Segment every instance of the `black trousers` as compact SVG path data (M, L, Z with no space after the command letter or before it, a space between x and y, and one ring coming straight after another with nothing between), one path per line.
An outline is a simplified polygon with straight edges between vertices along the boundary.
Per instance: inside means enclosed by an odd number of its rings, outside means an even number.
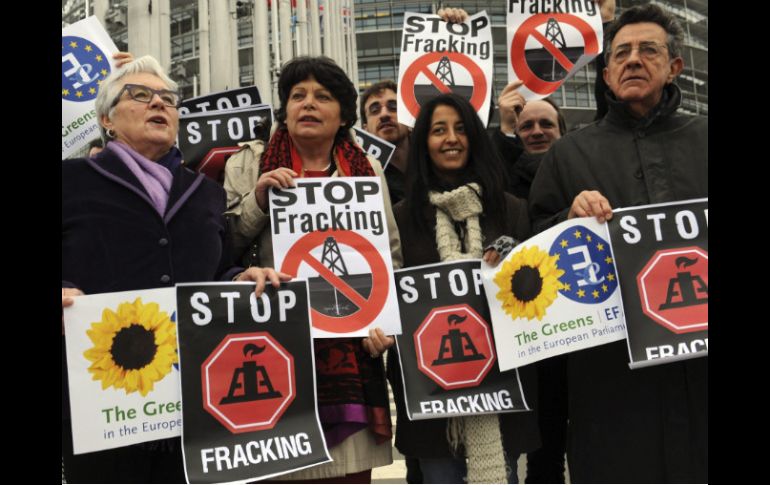
M568 411L566 355L560 355L536 363L538 378L538 403L539 407L538 422L540 428L542 444L541 448L527 454L527 475L525 483L531 484L550 483L565 483L565 459Z

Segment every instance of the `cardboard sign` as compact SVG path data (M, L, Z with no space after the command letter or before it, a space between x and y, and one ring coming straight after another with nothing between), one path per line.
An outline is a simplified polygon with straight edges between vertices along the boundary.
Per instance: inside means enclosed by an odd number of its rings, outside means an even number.
M119 50L96 17L92 16L62 28L62 159L69 158L88 145L89 142L100 137L99 123L94 104L100 85L113 69L112 55Z
M379 177L343 177L327 178L295 179L296 187L282 190L271 189L269 196L270 216L275 267L296 277L309 279L313 333L314 337L366 336L370 327L379 326L388 335L401 333L393 274L388 230L383 201L381 181Z
M508 0L507 27L508 49L508 81L522 80L525 84L519 88L519 92L528 100L542 99L557 90L566 80L577 72L602 51L603 34L600 11L594 0L583 0L560 2L542 2L538 0Z
M421 106L430 99L442 93L453 92L469 100L486 126L488 120L493 71L493 58L491 24L487 12L483 11L469 17L464 23L453 23L442 21L438 15L405 12L399 68L398 95L398 121L406 126L413 127Z
M174 288L155 289L77 296L73 305L63 309L74 453L78 454L125 446L138 443L179 436L181 431L181 406L179 386Z
M620 284L623 297L623 309L628 327L628 345L631 368L656 365L708 355L708 198L689 201L618 209L607 227L612 241L612 250L620 275Z
M278 290L269 285L259 298L254 296L254 283L183 284L177 286L182 396L185 404L183 440L186 475L189 483L242 482L272 477L330 461L317 412L314 361L309 319L307 282L299 281L283 284Z
M515 368L547 358L620 340L626 336L615 267L604 227L593 218L575 218L561 223L521 243L496 267L482 265L483 280L490 309L501 370Z

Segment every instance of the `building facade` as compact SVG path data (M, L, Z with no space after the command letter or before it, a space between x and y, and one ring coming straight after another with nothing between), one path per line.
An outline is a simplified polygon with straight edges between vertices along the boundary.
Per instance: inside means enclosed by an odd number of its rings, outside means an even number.
M486 10L491 19L494 48L494 95L498 95L507 83L506 1L452 0L430 2L406 0L265 0L62 0L62 26L83 18L88 14L96 15L105 26L119 49L131 51L136 55L151 54L158 58L180 85L183 96L190 97L237 86L257 84L267 103L272 101L280 64L293 56L326 54L333 58L345 69L360 91L383 79L397 79L404 11L433 13L443 6L463 8L471 14ZM685 28L685 69L678 81L684 95L682 111L708 116L708 0L617 0L618 14L624 9L642 3L657 3L677 16ZM564 110L569 127L579 127L593 120L595 112L594 85L597 73L592 62L567 81L552 96ZM339 14L324 16L324 8Z

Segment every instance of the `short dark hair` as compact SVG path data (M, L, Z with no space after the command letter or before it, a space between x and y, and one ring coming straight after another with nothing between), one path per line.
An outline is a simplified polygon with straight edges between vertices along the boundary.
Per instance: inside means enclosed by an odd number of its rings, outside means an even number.
M433 190L443 191L455 188L444 186L437 176L427 145L433 113L438 106L446 105L455 109L463 122L468 142L468 163L459 175L461 185L475 181L482 189L481 197L484 214L492 216L489 221L496 225L505 218L505 209L504 182L506 178L504 166L492 146L485 128L475 109L467 99L452 93L436 96L422 106L416 120L409 148L409 158L406 177L406 203L413 227L416 231L424 233L427 229L422 219L424 207L428 202L428 191Z
M381 92L387 90L391 90L395 93L397 93L397 84L392 80L383 80L368 87L360 96L360 114L362 123L366 123L366 116L365 105L368 98Z
M662 27L667 34L667 46L670 58L681 57L684 37L684 33L680 24L673 14L666 11L657 5L653 4L646 4L627 9L614 21L610 25L605 32L604 37L605 41L604 50L605 60L609 63L610 48L613 40L621 28L627 25L646 22L654 23Z
M357 92L352 82L341 68L331 59L325 56L300 56L289 61L282 67L278 82L278 90L280 105L279 109L275 112L275 117L278 122L285 125L286 117L286 108L291 90L295 85L312 77L329 91L340 104L340 117L345 123L337 132L336 139L349 137L349 131L357 120L356 109Z

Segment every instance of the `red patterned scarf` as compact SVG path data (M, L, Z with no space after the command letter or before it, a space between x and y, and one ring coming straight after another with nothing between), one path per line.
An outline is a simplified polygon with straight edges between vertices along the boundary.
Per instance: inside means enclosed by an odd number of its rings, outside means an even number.
M260 173L265 173L280 167L286 167L292 169L301 176L303 172L302 161L293 143L286 127L284 126L276 130L262 155L260 163ZM349 176L374 176L375 174L368 159L360 147L348 139L336 140L334 150L336 154L336 164L340 175Z

